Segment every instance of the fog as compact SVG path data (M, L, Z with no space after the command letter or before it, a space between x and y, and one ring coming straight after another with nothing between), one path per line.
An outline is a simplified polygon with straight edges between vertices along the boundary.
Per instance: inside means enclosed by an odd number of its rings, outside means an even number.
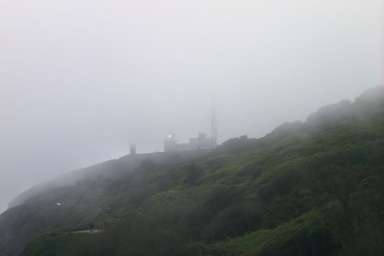
M383 0L339 0L289 0L285 1L269 0L249 1L198 0L192 1L169 0L117 1L33 0L0 0L0 155L0 213L14 196L33 185L53 178L68 171L126 154L130 143L136 143L139 152L161 151L164 136L171 131L182 141L202 131L208 131L212 101L218 117L220 141L245 134L254 137L262 136L284 121L301 120L320 106L347 98L354 98L367 88L382 84Z

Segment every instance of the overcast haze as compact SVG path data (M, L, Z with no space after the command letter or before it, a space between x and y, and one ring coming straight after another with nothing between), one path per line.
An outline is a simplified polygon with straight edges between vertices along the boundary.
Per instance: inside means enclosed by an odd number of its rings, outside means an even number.
M0 212L10 199L30 186L50 179L67 171L122 155L128 152L130 143L136 143L140 153L161 150L164 135L173 130L181 141L209 128L210 100L214 99L219 122L220 141L245 134L254 137L262 136L284 121L302 119L321 106L345 98L352 99L366 89L382 83L382 0L263 0L238 0L234 1L212 0L182 1L178 0L108 1L80 0L0 0L0 204Z

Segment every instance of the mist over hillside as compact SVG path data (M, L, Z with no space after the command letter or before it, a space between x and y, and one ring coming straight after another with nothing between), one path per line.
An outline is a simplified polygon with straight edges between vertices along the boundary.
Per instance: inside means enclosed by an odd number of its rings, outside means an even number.
M172 131L180 141L186 141L199 132L208 132L212 100L219 120L219 138L221 142L244 134L256 138L263 136L284 121L302 120L321 106L343 99L352 99L368 87L383 84L383 25L384 15L383 0L284 0L200 0L188 1L170 0L110 1L76 0L55 1L45 0L3 0L0 5L0 71L0 156L0 211L4 211L12 198L34 185L46 182L74 170L128 154L130 144L137 144L137 151L143 153L162 151L164 137Z
M363 255L382 256L384 251L383 215L384 189L384 86L366 91L354 101L345 101L324 107L312 115L304 122L289 122L278 127L262 138L255 139L245 136L228 140L214 150L159 153L128 156L74 172L61 182L55 181L22 195L10 209L0 216L0 256L91 255L99 256L138 255L177 255L268 256L272 255L283 256Z

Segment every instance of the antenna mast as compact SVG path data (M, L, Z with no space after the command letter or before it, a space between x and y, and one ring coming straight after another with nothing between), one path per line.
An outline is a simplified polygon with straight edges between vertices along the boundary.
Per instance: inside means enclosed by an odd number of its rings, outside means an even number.
M218 127L216 114L213 97L211 93L211 136L212 142L214 146L217 146L218 142Z

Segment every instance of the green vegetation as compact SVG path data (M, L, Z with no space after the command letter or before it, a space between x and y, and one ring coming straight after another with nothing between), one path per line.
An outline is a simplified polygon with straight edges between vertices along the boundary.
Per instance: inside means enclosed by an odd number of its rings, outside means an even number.
M87 255L98 256L178 256L283 256L316 256L333 255L337 256L384 255L384 89L368 91L354 102L345 102L324 108L304 122L284 124L262 139L250 139L243 137L226 142L215 151L198 154L173 155L169 154L147 156L136 164L131 163L137 160L127 157L102 165L103 171L86 175L74 184L50 190L30 198L25 203L10 210L0 217L0 250L0 255L16 255L20 252L25 256L58 256L62 255L81 256ZM101 229L102 233L75 233L76 230ZM55 202L63 202L59 208Z

